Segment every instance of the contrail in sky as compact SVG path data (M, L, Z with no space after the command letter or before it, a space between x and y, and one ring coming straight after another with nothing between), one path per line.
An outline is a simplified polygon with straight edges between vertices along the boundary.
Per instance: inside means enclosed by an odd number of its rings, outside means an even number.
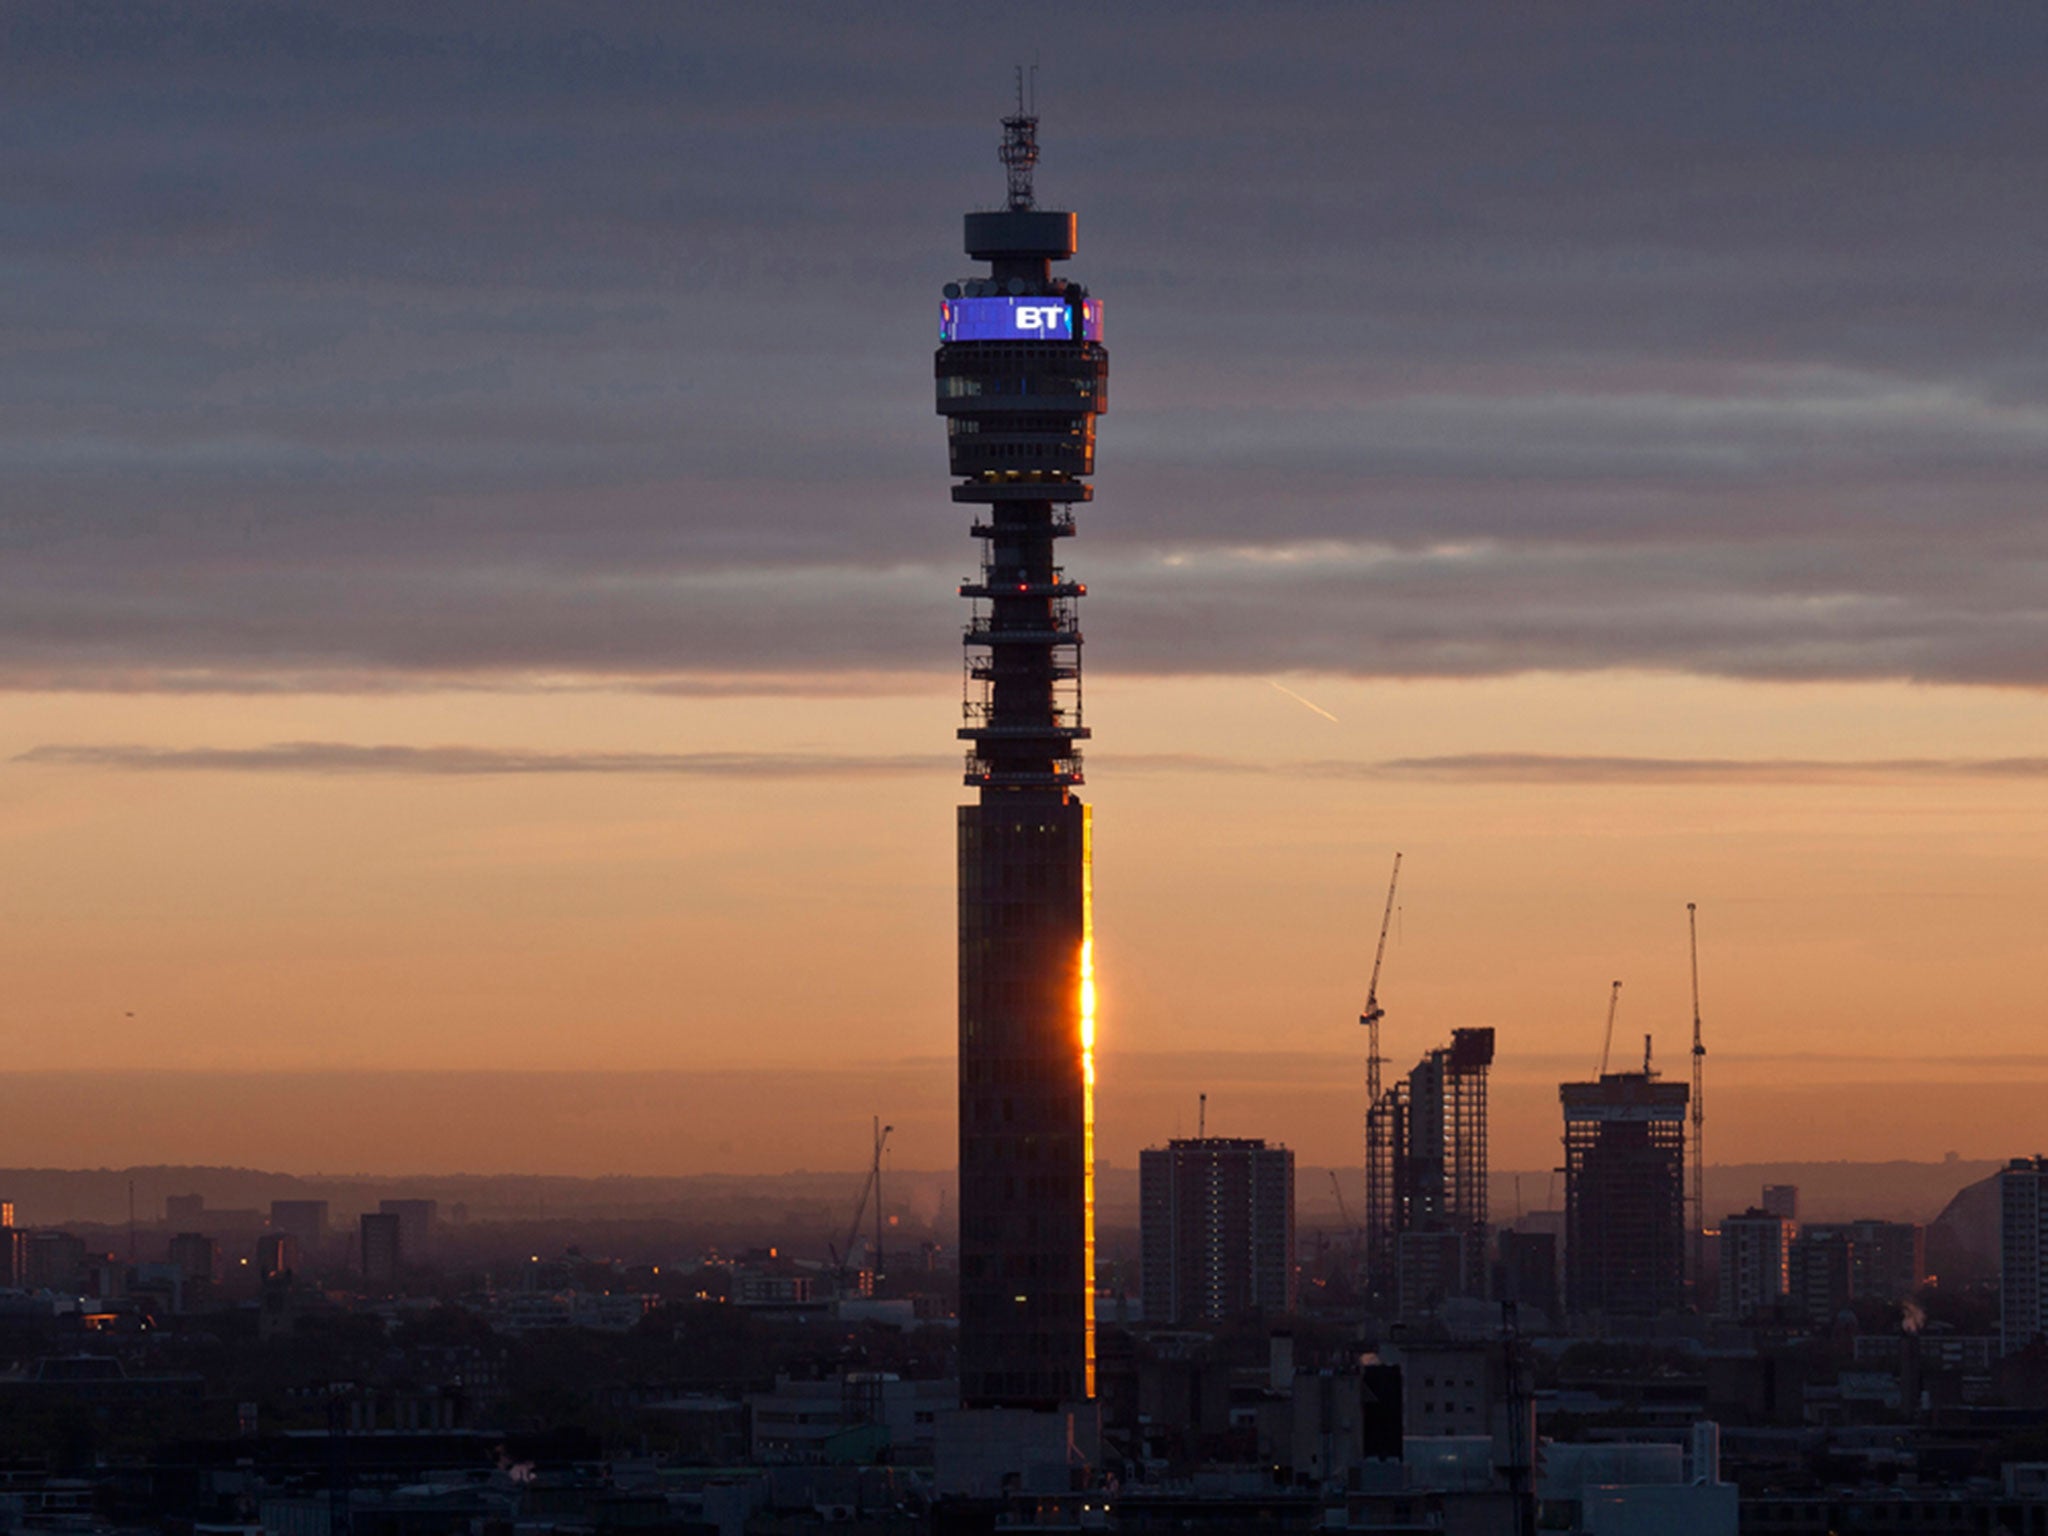
M1273 680L1267 679L1270 686L1316 713L1333 722L1338 722L1338 717L1329 711Z

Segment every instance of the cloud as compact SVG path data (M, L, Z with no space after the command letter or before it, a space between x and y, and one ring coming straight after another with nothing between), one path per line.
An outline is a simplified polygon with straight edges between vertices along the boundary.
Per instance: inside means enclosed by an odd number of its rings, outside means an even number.
M753 753L547 752L464 746L288 742L237 748L172 748L130 744L40 744L15 756L16 764L129 770L433 776L615 774L761 779L934 774L954 765L955 759L931 755L863 756L823 753ZM1935 778L2048 779L2048 758L1847 760L1757 759L1691 759L1503 753L1400 758L1377 761L1317 760L1263 763L1194 754L1104 754L1098 758L1116 771L1169 774L1256 775L1564 785L1738 783L1826 786L1848 782Z
M1541 784L1761 783L1820 786L1865 780L1959 777L2048 779L2048 758L1844 760L1809 759L1692 759L1495 753L1395 759L1363 768L1366 775L1444 781L1481 781ZM1348 766L1329 763L1311 771L1345 774Z
M2048 778L2048 758L1912 759L1786 759L1674 758L1500 752L1362 760L1325 759L1284 762L1259 762L1195 754L1123 754L1103 750L1094 760L1115 771L1164 774L1271 775L1317 778L1570 785L1748 783L1800 786L1938 778L2029 779Z
M1633 666L1762 678L1884 677L2048 687L2048 530L2037 509L2048 462L2048 204L2036 195L2048 132L2031 15L1987 12L1964 28L1906 0L1843 8L1484 7L1484 13L1271 5L1249 37L1234 6L843 9L157 4L13 8L0 163L11 190L0 405L0 687L358 682L362 687L523 686L534 675L858 673L942 666L970 541L946 494L928 356L936 286L963 271L956 214L996 195L992 132L1012 58L1048 31L1089 41L1042 73L1045 196L1081 210L1080 276L1108 299L1114 382L1098 485L1070 564L1097 591L1090 658L1116 670L1443 676ZM965 32L992 63L962 66Z
M616 774L758 779L926 774L954 764L954 759L928 756L870 757L827 754L527 752L460 746L357 745L329 742L291 742L244 748L169 748L116 744L92 745L45 744L17 755L15 763L151 771L177 771L434 776Z

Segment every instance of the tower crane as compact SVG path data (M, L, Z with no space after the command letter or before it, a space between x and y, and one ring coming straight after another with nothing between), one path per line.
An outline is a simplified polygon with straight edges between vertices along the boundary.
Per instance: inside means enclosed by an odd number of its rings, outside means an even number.
M1358 1022L1368 1030L1367 1086L1368 1102L1365 1118L1365 1156L1366 1200L1364 1247L1369 1286L1384 1287L1385 1250L1391 1228L1393 1175L1390 1127L1384 1113L1382 1073L1381 1024L1384 1014L1377 993L1390 926L1394 913L1402 854L1395 852L1364 1008Z
M872 1267L878 1279L883 1269L883 1205L881 1197L881 1170L883 1153L894 1125L882 1125L878 1116L874 1118L874 1138L871 1164L861 1189L843 1249L831 1249L839 1279L843 1282L847 1275L864 1216L871 1198L875 1207L875 1232L872 1256Z
M1695 1288L1701 1284L1704 1258L1704 1171L1703 1138L1704 1115L1703 1068L1706 1051L1703 1043L1699 996L1696 903L1687 902L1693 1017L1691 1102L1690 1106L1692 1153L1691 1203L1692 1207L1692 1259Z
M1342 1224L1347 1234L1347 1244L1352 1272L1350 1279L1356 1282L1359 1254L1360 1229L1352 1222L1336 1170L1329 1169L1328 1174Z
M1622 984L1618 979L1612 982L1602 1054L1598 1071L1599 1076L1606 1076L1610 1057L1614 1027L1618 1006L1619 995Z
M1341 1221L1348 1232L1354 1229L1335 1169L1329 1169L1328 1173Z
M1395 909L1395 898L1402 855L1398 850L1394 857L1381 928L1379 932L1365 1007L1358 1022L1368 1029L1368 1108L1378 1103L1382 1089L1382 1060L1380 1048L1380 1023L1385 1013L1377 998L1377 986L1383 963L1389 929Z

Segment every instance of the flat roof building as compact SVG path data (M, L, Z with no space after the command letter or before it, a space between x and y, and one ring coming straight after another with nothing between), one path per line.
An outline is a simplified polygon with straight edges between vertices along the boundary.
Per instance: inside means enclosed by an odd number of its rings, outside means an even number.
M1206 1137L1175 1140L1140 1153L1142 1292L1147 1323L1220 1322L1243 1316L1279 1316L1293 1310L1296 1298L1293 1152L1258 1139Z
M1718 1309L1723 1316L1740 1320L1773 1310L1787 1296L1789 1288L1789 1264L1796 1225L1791 1218L1755 1206L1746 1211L1725 1217L1720 1224Z
M1565 1125L1566 1179L1565 1305L1571 1314L1646 1318L1683 1306L1686 1280L1685 1139L1689 1087L1681 1082L1664 1082L1648 1071L1604 1074L1596 1081L1559 1085Z
M2035 1339L2048 1334L2048 1225L2048 1157L2015 1158L1998 1174L2001 1218L2000 1259L2001 1301L2001 1351L2008 1355L2024 1349Z
M360 1240L360 1271L366 1287L389 1289L397 1285L401 1274L404 1256L401 1218L395 1213L362 1213L359 1224Z

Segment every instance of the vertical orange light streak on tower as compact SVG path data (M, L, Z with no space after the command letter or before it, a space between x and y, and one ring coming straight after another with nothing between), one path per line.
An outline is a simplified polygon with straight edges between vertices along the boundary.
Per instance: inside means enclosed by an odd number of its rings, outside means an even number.
M1094 1179L1096 995L1093 949L1092 902L1092 809L1084 807L1082 823L1082 937L1080 949L1079 1004L1079 1034L1082 1083L1084 1235L1083 1261L1086 1395L1092 1399L1097 1393L1096 1201Z

